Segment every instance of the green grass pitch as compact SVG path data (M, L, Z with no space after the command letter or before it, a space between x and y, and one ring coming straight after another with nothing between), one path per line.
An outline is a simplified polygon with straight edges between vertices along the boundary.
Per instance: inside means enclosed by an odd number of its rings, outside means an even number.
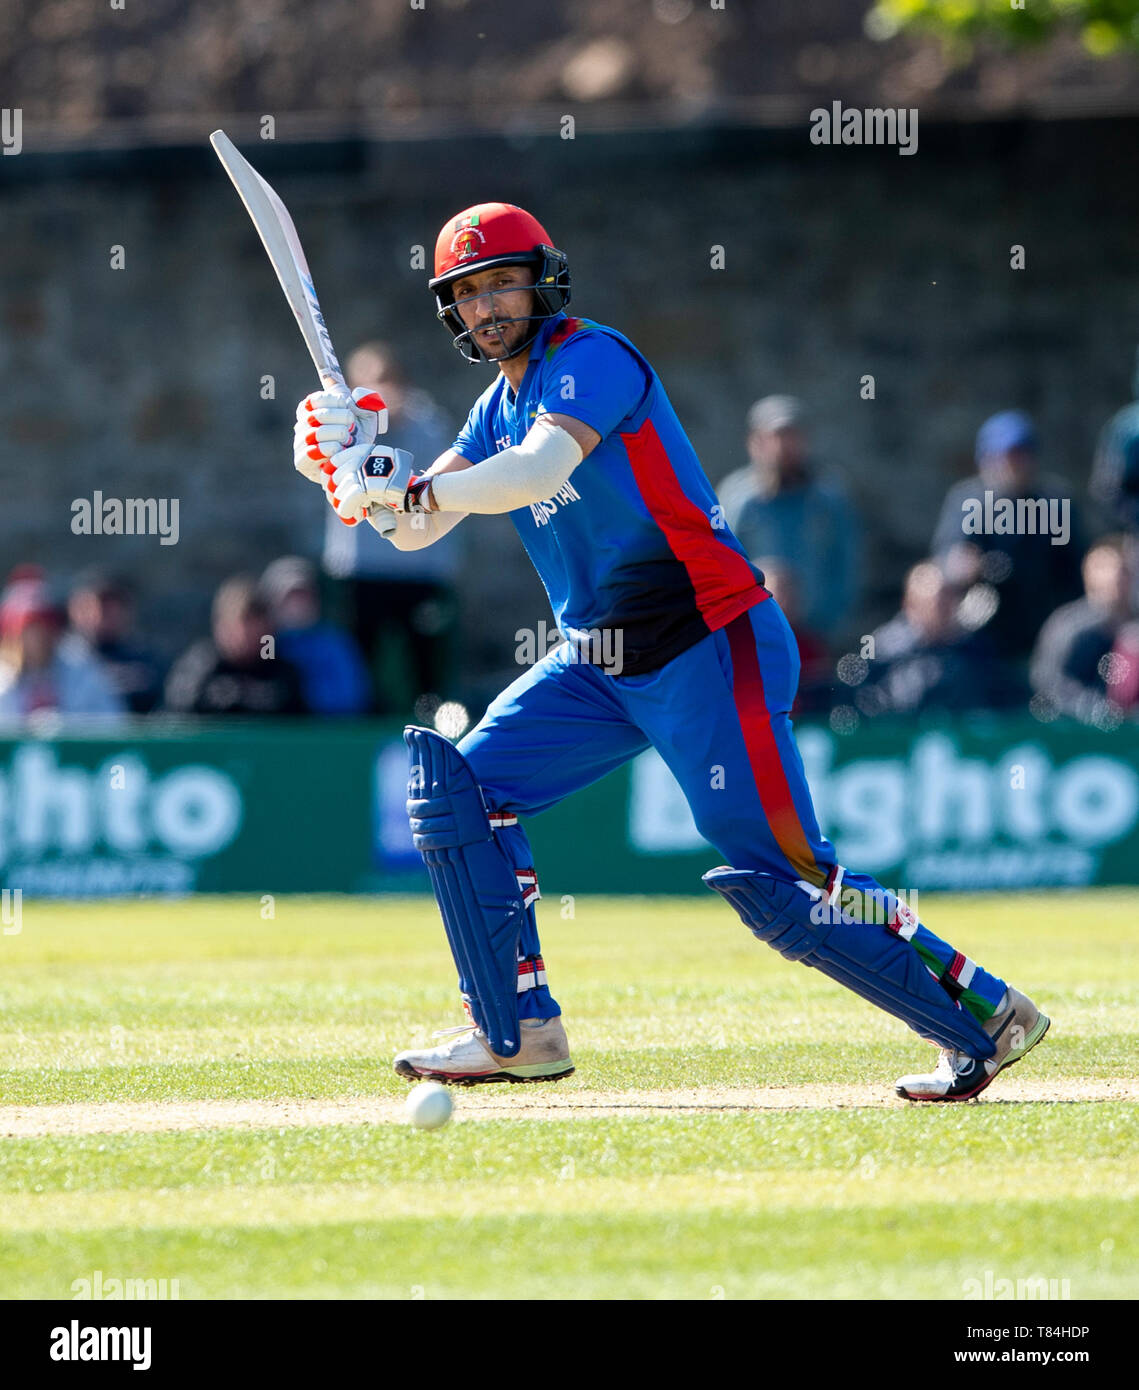
M1139 896L1131 892L1045 895L922 899L923 917L952 942L1033 995L1054 1021L1047 1041L970 1105L915 1107L892 1099L893 1077L933 1061L935 1052L894 1021L759 944L718 900L577 898L571 919L551 895L541 919L552 988L563 1006L578 1073L557 1085L457 1089L455 1122L424 1134L401 1123L390 1055L459 1020L453 974L430 899L279 898L268 921L257 897L72 905L25 902L21 932L0 936L0 1297L69 1298L78 1279L167 1279L187 1298L960 1298L990 1280L1049 1279L1078 1299L1139 1296L1139 1081Z

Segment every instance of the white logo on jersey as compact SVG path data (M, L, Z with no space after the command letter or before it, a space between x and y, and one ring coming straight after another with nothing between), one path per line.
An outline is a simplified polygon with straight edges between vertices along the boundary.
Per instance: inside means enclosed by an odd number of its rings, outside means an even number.
M530 509L536 526L541 526L549 524L550 518L557 512L559 504L563 507L574 501L581 500L580 495L568 480L552 497L543 501L530 504Z

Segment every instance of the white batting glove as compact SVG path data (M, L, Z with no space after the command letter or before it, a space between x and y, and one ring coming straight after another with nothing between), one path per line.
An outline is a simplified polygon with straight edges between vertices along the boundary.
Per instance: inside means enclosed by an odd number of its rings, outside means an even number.
M358 388L349 395L345 392L321 391L312 393L298 405L294 433L294 466L306 479L323 485L339 465L337 455L350 447L361 445L369 446L388 429L388 409L377 392L365 388Z
M368 516L372 508L400 510L407 508L409 486L413 481L413 455L406 450L361 444L341 451L336 457L336 470L326 479L326 492L330 503L342 521L353 526Z

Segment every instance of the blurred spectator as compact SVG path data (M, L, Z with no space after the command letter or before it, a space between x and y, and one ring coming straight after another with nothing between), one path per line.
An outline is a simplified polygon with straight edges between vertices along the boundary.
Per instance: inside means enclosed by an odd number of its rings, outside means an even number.
M952 579L964 588L979 581L989 585L995 604L985 632L1005 657L1015 661L1027 658L1043 622L1056 606L1080 594L1080 524L1069 483L1057 477L1038 475L1039 442L1032 420L1021 411L1004 411L984 421L976 440L977 474L953 486L945 497L931 547ZM1030 520L1033 530L1020 522L1020 513Z
M1131 603L1139 610L1139 349L1137 349L1132 384L1133 401L1116 412L1102 429L1097 444L1089 486L1091 496L1105 514L1109 526L1122 528L1127 562L1132 584Z
M370 706L369 676L352 635L322 620L316 566L301 557L284 557L271 563L263 574L260 587L269 609L271 623L276 635L278 656L293 664L300 673L304 698L310 712L326 715L364 714Z
M1112 703L1133 716L1139 711L1139 621L1132 621L1121 627L1109 657L1109 670L1112 678L1110 684L1110 698Z
M1133 401L1119 410L1103 427L1097 445L1089 489L1092 496L1106 511L1113 525L1121 527L1139 537L1139 350L1137 350L1132 385Z
M289 715L305 713L300 674L292 664L275 654L268 609L252 576L238 575L221 584L215 596L212 611L212 636L197 641L175 663L166 681L166 708L174 712L219 715Z
M457 530L434 544L415 551L399 551L367 525L347 527L327 508L323 569L332 581L347 623L367 663L375 685L377 707L383 711L409 710L419 694L442 693L447 682L451 637L457 617L455 583L464 542ZM437 406L427 394L413 387L390 346L376 340L358 347L346 361L346 378L350 387L376 388L389 408L389 426L385 442L412 452L420 472L450 447L454 437Z
M67 603L72 630L62 639L61 652L93 658L102 664L104 672L130 712L147 714L157 706L162 692L161 667L153 652L131 637L135 615L133 589L126 579L101 570L90 570L80 575L72 589Z
M791 396L775 395L756 401L748 414L748 465L727 475L718 489L725 520L751 558L762 555L782 561L793 573L801 597L803 621L808 629L828 637L840 629L856 600L862 532L861 521L840 481L819 477L809 455L802 402Z
M82 651L66 652L61 643L65 622L63 609L51 599L42 576L26 568L9 584L0 603L0 717L20 719L50 711L63 716L97 716L103 719L118 719L124 712L123 703L98 661Z
M953 711L1007 707L1025 695L998 657L984 634L968 631L959 621L959 593L935 562L923 561L912 568L906 578L901 612L875 632L873 658L861 664L869 673L854 697L857 708L866 715L909 714L929 710Z
M1056 610L1043 625L1032 657L1031 680L1034 691L1048 702L1053 710L1099 726L1112 714L1108 706L1129 702L1129 691L1120 688L1128 684L1125 653L1112 653L1125 626L1135 615L1130 599L1132 581L1122 536L1102 539L1087 552L1082 565L1085 596Z
M796 699L792 708L792 715L828 710L832 702L832 684L833 666L827 645L820 636L803 624L798 584L793 570L780 559L764 557L756 561L764 576L765 586L779 604L795 636L800 659L800 677Z

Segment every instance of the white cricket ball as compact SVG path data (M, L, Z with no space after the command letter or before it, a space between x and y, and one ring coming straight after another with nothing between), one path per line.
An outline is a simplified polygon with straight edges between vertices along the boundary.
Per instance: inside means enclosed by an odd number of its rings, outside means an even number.
M447 1088L438 1082L426 1081L415 1085L406 1097L405 1110L409 1121L415 1128L430 1130L440 1128L448 1123L453 1111L453 1103Z

